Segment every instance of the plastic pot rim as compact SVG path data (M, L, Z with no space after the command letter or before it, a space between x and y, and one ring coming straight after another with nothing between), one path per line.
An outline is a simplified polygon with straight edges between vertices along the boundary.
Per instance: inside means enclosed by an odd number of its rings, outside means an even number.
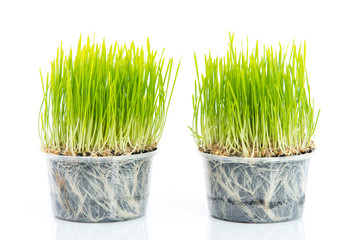
M120 162L136 160L147 158L151 158L152 157L158 153L158 149L150 152L137 154L124 155L116 156L102 156L98 157L84 156L68 156L60 155L49 153L41 152L45 155L46 159L51 160L61 161L85 163L98 162L110 162L108 161Z
M240 163L263 163L267 162L276 163L286 162L293 161L297 161L311 158L315 152L315 150L310 153L307 153L298 155L282 157L262 157L264 158L258 157L255 158L245 157L223 156L206 153L199 151L200 155L208 160L213 160L218 161L229 162L235 163L233 162Z

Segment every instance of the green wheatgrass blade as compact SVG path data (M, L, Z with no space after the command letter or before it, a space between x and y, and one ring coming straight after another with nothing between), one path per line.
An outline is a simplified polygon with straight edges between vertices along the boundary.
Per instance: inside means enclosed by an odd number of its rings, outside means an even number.
M146 53L143 48L136 47L133 41L128 48L125 44L121 46L116 42L107 49L104 41L100 44L91 43L89 37L84 45L80 37L75 55L71 49L66 57L62 47L58 48L56 57L51 64L51 70L45 81L40 72L44 97L41 106L39 114L39 133L43 151L53 153L65 155L90 155L94 156L117 155L150 151L156 148L163 131L180 64L178 65L175 77L171 78L173 59L169 60L166 65L162 54L158 60L155 52L150 49L150 43L147 39Z
M297 47L294 40L289 56L288 49L280 44L278 49L264 46L262 55L257 41L254 50L249 51L248 42L246 48L238 52L234 45L234 35L229 33L229 49L226 56L222 58L213 58L210 53L205 56L205 73L199 75L197 58L194 53L196 71L195 92L192 98L193 110L193 123L190 129L196 143L201 151L216 154L247 157L263 157L302 154L313 150L314 144L312 140L317 123L320 110L315 117L314 104L310 95L310 89L305 65L306 53L306 43Z

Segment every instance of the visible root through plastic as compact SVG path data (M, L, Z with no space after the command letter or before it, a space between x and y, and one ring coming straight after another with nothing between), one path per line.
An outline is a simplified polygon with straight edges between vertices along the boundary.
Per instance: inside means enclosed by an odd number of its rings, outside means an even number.
M206 159L208 183L208 193L210 204L210 210L215 217L232 221L247 222L274 222L290 220L301 216L302 212L305 195L305 191L306 177L308 165L308 159L297 161L290 161L273 163L269 162L259 163L232 163Z
M68 220L84 222L99 222L116 221L130 219L138 217L144 214L148 192L148 187L150 164L150 159L141 159L139 160L124 161L88 162L76 162L49 160L50 180L54 211L57 217Z

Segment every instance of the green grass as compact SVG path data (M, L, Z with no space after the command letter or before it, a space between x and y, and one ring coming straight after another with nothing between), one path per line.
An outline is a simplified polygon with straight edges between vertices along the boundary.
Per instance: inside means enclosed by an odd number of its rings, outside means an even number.
M43 151L57 154L70 155L89 155L93 156L112 155L117 155L150 151L155 149L164 129L168 109L179 69L180 61L172 82L170 80L172 75L173 59L165 62L162 53L158 60L157 53L150 49L150 44L148 39L146 52L143 48L136 48L133 42L129 47L116 43L107 50L105 44L105 39L101 45L90 43L90 37L83 46L80 38L76 53L76 56L70 48L69 54L65 56L62 46L58 49L56 58L51 62L51 70L44 81L40 70L43 93L43 99L39 115L39 132Z
M205 73L199 76L197 59L195 54L195 61L197 76L195 83L195 93L193 97L193 123L191 128L196 143L200 150L211 154L248 157L264 157L290 155L294 155L308 152L314 149L314 144L312 140L315 130L319 113L315 114L313 101L310 96L310 88L305 64L306 52L306 42L298 47L294 43L290 49L279 44L278 50L271 47L260 49L257 42L254 50L249 53L249 47L238 52L234 45L234 35L230 35L229 49L225 58L213 58L210 53L205 58Z

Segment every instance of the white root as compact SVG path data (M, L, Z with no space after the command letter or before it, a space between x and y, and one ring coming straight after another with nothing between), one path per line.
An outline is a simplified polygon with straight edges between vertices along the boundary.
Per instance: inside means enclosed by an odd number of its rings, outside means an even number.
M300 217L302 213L305 194L305 189L309 158L293 161L261 161L252 163L250 162L235 162L218 160L213 157L205 157L205 164L207 179L209 205L211 213L215 217L231 221L248 222L275 222L291 220Z
M83 222L99 222L118 221L136 218L142 216L145 210L147 197L149 193L149 187L148 187L151 158L147 158L125 161L86 162L66 161L58 161L52 158L48 160L50 184L55 216L67 220Z

